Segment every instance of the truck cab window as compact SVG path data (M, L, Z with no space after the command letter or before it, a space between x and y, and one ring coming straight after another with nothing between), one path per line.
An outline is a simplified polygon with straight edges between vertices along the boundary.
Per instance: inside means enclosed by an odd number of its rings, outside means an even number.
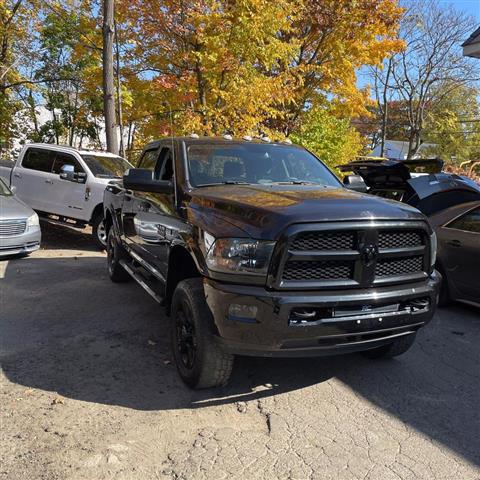
M171 149L167 147L163 147L160 152L159 158L155 167L154 178L158 180L172 180L173 176L173 161Z
M48 173L51 173L53 164L55 157L55 152L50 150L44 149L38 149L32 148L27 151L22 162L22 167L29 169L40 171Z
M75 170L73 171L76 173L80 173L85 172L79 163L76 158L70 155L60 152L56 154L55 159L53 164L52 173L57 174L62 173L62 167L65 165L73 165Z
M139 168L151 170L153 171L158 157L158 149L152 149L150 150L146 150L143 154L139 162Z

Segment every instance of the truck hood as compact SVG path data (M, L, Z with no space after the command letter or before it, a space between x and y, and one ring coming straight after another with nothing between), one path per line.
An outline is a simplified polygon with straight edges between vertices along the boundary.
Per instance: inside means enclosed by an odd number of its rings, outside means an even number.
M22 201L14 195L12 196L0 196L0 220L21 219L27 218L32 215L33 215L34 211Z
M416 209L405 204L351 191L345 188L339 188L297 185L292 186L264 185L220 185L216 186L199 188L191 192L190 215L201 221L200 225L215 236L217 232L225 236L224 224L231 225L241 234L260 239L277 239L290 224L332 221L379 220L417 220L425 218Z

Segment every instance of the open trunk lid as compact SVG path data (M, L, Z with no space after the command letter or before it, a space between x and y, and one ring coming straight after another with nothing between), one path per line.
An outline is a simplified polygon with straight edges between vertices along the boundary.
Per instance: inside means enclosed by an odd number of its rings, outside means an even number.
M397 161L391 160L368 160L356 161L337 167L343 172L351 172L362 177L368 189L368 193L400 201L415 207L428 215L457 204L480 199L480 186L469 178L442 172L443 161L439 159L427 159L425 160Z

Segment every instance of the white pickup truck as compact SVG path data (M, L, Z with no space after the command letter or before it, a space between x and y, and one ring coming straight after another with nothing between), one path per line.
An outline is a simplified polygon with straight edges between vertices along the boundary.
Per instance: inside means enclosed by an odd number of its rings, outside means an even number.
M15 163L4 161L0 162L0 175L10 187L14 189L18 197L39 213L40 217L52 222L83 228L91 224L93 237L102 249L106 244L106 238L103 217L103 195L106 185L113 179L122 177L124 172L132 166L129 162L118 156L106 152L79 150L69 147L47 144L29 144L24 147Z

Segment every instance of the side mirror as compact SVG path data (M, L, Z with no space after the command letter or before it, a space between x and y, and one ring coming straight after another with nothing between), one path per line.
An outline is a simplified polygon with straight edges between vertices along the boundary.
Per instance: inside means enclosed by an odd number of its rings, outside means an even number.
M60 178L68 181L80 183L86 183L87 178L87 174L84 172L75 173L75 169L73 165L68 164L64 164L61 168Z
M16 194L17 188L16 186L12 186L11 185L10 190L12 193L12 194Z
M123 177L123 184L126 189L135 191L170 194L173 193L173 183L168 180L155 180L153 177L153 172L146 169L137 169L136 168L127 170Z
M345 186L349 189L359 192L363 193L367 193L368 189L363 179L360 175L348 175L344 177L343 182Z

